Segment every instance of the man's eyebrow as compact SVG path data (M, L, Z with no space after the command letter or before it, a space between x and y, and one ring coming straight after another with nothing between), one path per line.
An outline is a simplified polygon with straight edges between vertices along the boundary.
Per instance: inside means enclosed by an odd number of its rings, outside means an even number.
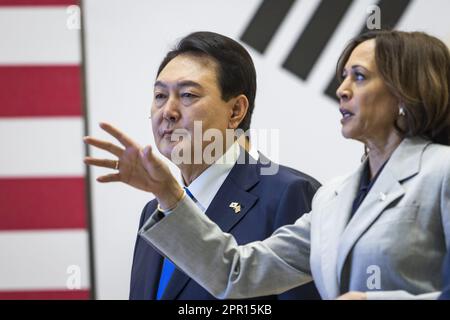
M199 83L189 80L185 80L183 81L177 82L176 85L177 88L190 87L202 88L202 87ZM154 87L161 87L166 89L170 87L169 86L168 84L158 80L158 81L155 82Z
M168 85L158 80L158 81L155 82L154 87L160 86L159 87L167 88L168 86Z
M202 88L202 86L198 83L193 81L187 80L183 81L181 81L177 83L177 87L191 87Z

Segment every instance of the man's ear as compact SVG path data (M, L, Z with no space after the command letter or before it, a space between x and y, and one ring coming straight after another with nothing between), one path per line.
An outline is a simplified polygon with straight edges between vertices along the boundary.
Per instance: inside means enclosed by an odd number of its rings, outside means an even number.
M229 129L237 129L239 125L242 121L247 113L249 105L248 98L244 95L242 94L232 99L234 100L234 102L232 108L232 113L229 122Z

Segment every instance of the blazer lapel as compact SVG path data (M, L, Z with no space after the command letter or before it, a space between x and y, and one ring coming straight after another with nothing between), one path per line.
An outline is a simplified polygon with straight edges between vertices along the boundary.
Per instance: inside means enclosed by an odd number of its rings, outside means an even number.
M151 247L151 252L150 249L146 257L151 261L151 264L145 266L147 270L144 270L143 273L148 275L139 281L145 280L145 283L143 284L144 290L144 294L142 298L143 300L149 299L153 300L156 299L156 295L158 291L159 277L160 279L164 258L160 254Z
M256 202L258 198L247 191L259 181L258 172L260 165L260 161L256 164L249 164L249 155L245 150L241 148L240 157L232 169L209 206L205 213L213 221L221 228L223 232L228 232L243 218ZM162 299L174 300L188 284L190 278L180 270L176 269L172 275L171 279L163 295ZM236 213L229 205L234 202L240 204L241 208L240 212Z
M350 215L352 202L358 185L359 177L363 168L361 167L341 183L334 190L334 196L330 202L321 207L319 214L320 216L320 248L322 281L327 293L327 298L332 299L339 293L339 287L336 268L337 260L338 245L340 241L341 236L345 229Z
M401 183L411 178L419 172L421 157L424 149L431 142L418 138L411 139L405 139L396 149L375 183L370 191L348 224L345 228L339 241L337 267L337 274L340 287L343 288L342 284L348 285L350 280L343 271L346 266L346 261L353 247L360 237L365 233L384 210L396 200L404 195L405 191ZM355 196L356 188L353 194L351 191L346 199L345 208L349 213ZM353 176L353 184L358 185L360 175L358 176Z
M163 262L163 258L160 253L146 243L144 239L138 236L134 254L131 275L130 299L146 300L149 299L156 299L157 291ZM147 207L145 215L141 221L139 229L142 227L142 223L147 220L157 207L157 203L156 200L152 200Z
M347 286L349 281L343 272L344 265L353 247L357 241L362 235L372 224L384 210L387 206L404 194L404 190L401 185L392 175L387 168L385 168L360 206L348 224L343 233L339 242L337 266L337 274L340 287L342 288L342 283ZM353 200L352 198L349 203L352 204Z
M248 160L249 154L245 150L241 149L241 156L237 163L233 168L214 198L206 212L207 216L217 224L221 228L223 232L228 232L243 218L256 202L258 197L248 192L249 189L259 182L258 172L260 165L260 161L256 164L249 164ZM239 204L241 210L236 213L234 209L229 206L234 202ZM244 156L245 162L241 162Z

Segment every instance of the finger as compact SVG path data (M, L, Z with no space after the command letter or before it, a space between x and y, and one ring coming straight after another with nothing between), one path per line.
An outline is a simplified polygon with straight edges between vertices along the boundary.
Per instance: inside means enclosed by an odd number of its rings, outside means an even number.
M153 155L152 156L153 151L152 153L152 147L150 146L145 146L143 150L142 151L143 155L146 160L148 160L152 159Z
M109 152L113 154L119 158L122 154L124 150L110 142L101 140L88 136L83 138L84 142L88 144L101 149Z
M149 145L143 149L141 153L141 157L143 161L144 166L149 172L159 168L160 162L159 163L159 159L153 152L152 147Z
M114 182L120 182L120 174L118 173L114 173L116 174L110 174L98 177L96 180L99 182L103 183Z
M100 127L108 133L116 138L123 146L127 147L135 145L134 141L130 138L124 133L110 124L109 123L101 122Z
M145 157L148 161L153 162L157 161L158 158L154 155L152 148L150 145L147 145L143 150L144 157Z
M85 157L84 159L84 163L90 165L107 168L114 169L116 168L117 160L103 159L94 158L90 157Z

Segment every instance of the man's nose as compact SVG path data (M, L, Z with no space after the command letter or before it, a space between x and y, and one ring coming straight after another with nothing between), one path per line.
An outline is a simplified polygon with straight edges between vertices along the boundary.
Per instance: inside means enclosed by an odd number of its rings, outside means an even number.
M164 107L163 114L163 118L170 122L177 122L180 117L179 103L179 99L173 98L171 96Z

